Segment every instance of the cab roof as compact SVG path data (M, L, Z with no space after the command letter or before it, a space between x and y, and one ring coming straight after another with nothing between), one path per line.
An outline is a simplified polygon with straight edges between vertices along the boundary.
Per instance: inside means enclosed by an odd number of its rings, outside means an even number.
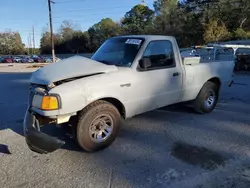
M122 36L117 36L112 38L119 38L123 37L126 38L124 37L128 38L126 37L137 38L144 38L146 40L157 40L176 39L172 36L156 35L120 35Z

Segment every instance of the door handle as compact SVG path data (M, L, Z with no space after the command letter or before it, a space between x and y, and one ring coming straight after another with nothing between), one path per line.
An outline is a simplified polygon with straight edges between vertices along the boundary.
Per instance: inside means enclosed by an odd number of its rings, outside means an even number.
M181 74L179 72L175 72L174 74L173 72L173 77L179 76Z
M120 87L130 87L131 85L131 83L126 83L128 84L121 84Z

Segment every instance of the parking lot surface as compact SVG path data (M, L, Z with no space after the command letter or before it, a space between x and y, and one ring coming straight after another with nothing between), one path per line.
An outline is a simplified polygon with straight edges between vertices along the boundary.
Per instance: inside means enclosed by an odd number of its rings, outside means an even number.
M128 120L124 124L119 136L110 147L100 152L89 154L80 149L66 128L56 129L50 128L52 132L67 142L65 146L53 153L45 155L40 155L30 151L26 145L22 130L22 123L27 104L29 85L29 78L33 69L22 68L17 69L13 67L0 67L0 178L0 187L20 187L31 188L58 187L62 188L75 187L113 187L205 187L250 187L250 76L241 74L235 76L235 84L222 93L220 101L216 108L212 113L204 115L195 114L190 107L180 105L164 108L141 115Z

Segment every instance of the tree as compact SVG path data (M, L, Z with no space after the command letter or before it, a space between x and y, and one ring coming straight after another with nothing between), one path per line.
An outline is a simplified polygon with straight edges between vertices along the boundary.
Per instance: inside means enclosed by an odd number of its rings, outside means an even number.
M12 54L23 54L24 52L24 48L25 46L22 42L21 36L20 36L19 32L13 32L12 36L12 40L11 40L13 48L12 49Z
M233 38L237 40L241 40L248 39L250 38L250 32L246 32L244 29L240 28L236 29L233 33Z
M40 40L40 53L45 54L50 54L51 52L51 45L50 32L46 31L42 34L42 36Z
M24 44L22 42L21 37L19 33L20 32L13 32L10 30L7 31L2 33L0 33L0 54L23 54L24 52Z
M109 18L104 18L106 19L103 19L99 22L93 25L88 31L90 46L92 51L95 51L107 38L118 35L120 34L120 30L119 25Z
M64 21L60 27L60 28L56 34L55 32L53 36L55 45L55 50L57 54L68 53L74 53L74 54L90 52L89 37L88 32L83 32L79 30L75 30L73 25L71 22L65 21ZM50 32L48 32L48 29L44 29L40 42L40 52L43 54L51 54L51 45Z
M86 32L78 31L74 31L73 34L72 38L69 42L71 47L71 52L74 53L79 54L77 53L84 52L88 52L89 50L89 43L88 45L89 40L88 33Z
M147 28L148 30L152 25L152 21L154 17L154 11L152 10L146 6L142 5L136 5L136 6L132 8L129 12L127 12L122 20L122 26L126 34L142 34L147 32Z
M240 27L244 29L250 29L250 1L248 0L229 0L231 1L225 0L219 0L219 1L211 3L211 5L207 8L206 12L207 16L211 19L219 19L225 24L227 28L230 32L234 31L238 28Z
M59 32L60 35L62 39L63 40L67 41L67 40L71 39L73 35L74 29L73 23L69 21L63 21L60 27Z
M220 22L217 20L212 20L205 26L204 39L207 42L217 42L226 40L230 38L230 34L227 29L224 23L222 22L218 23Z
M178 0L156 0L156 2L155 0L153 4L155 11L155 12L157 15L164 14L170 14L173 9L177 9L176 8L178 4Z
M154 25L155 29L158 33L156 34L167 34L171 35L177 31L181 31L176 28L176 27L180 26L180 16L183 12L182 11L177 9L177 0L158 0L154 2L154 6L156 14L157 15L154 21Z

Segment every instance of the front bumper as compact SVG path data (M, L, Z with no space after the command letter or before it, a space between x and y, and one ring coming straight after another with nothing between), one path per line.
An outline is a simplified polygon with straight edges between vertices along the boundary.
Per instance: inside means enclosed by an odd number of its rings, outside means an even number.
M58 139L50 136L41 132L40 131L39 121L37 120L35 116L31 111L29 108L26 112L23 124L25 138L28 146L32 151L42 154L50 153L56 150L61 147L65 144L65 142Z

